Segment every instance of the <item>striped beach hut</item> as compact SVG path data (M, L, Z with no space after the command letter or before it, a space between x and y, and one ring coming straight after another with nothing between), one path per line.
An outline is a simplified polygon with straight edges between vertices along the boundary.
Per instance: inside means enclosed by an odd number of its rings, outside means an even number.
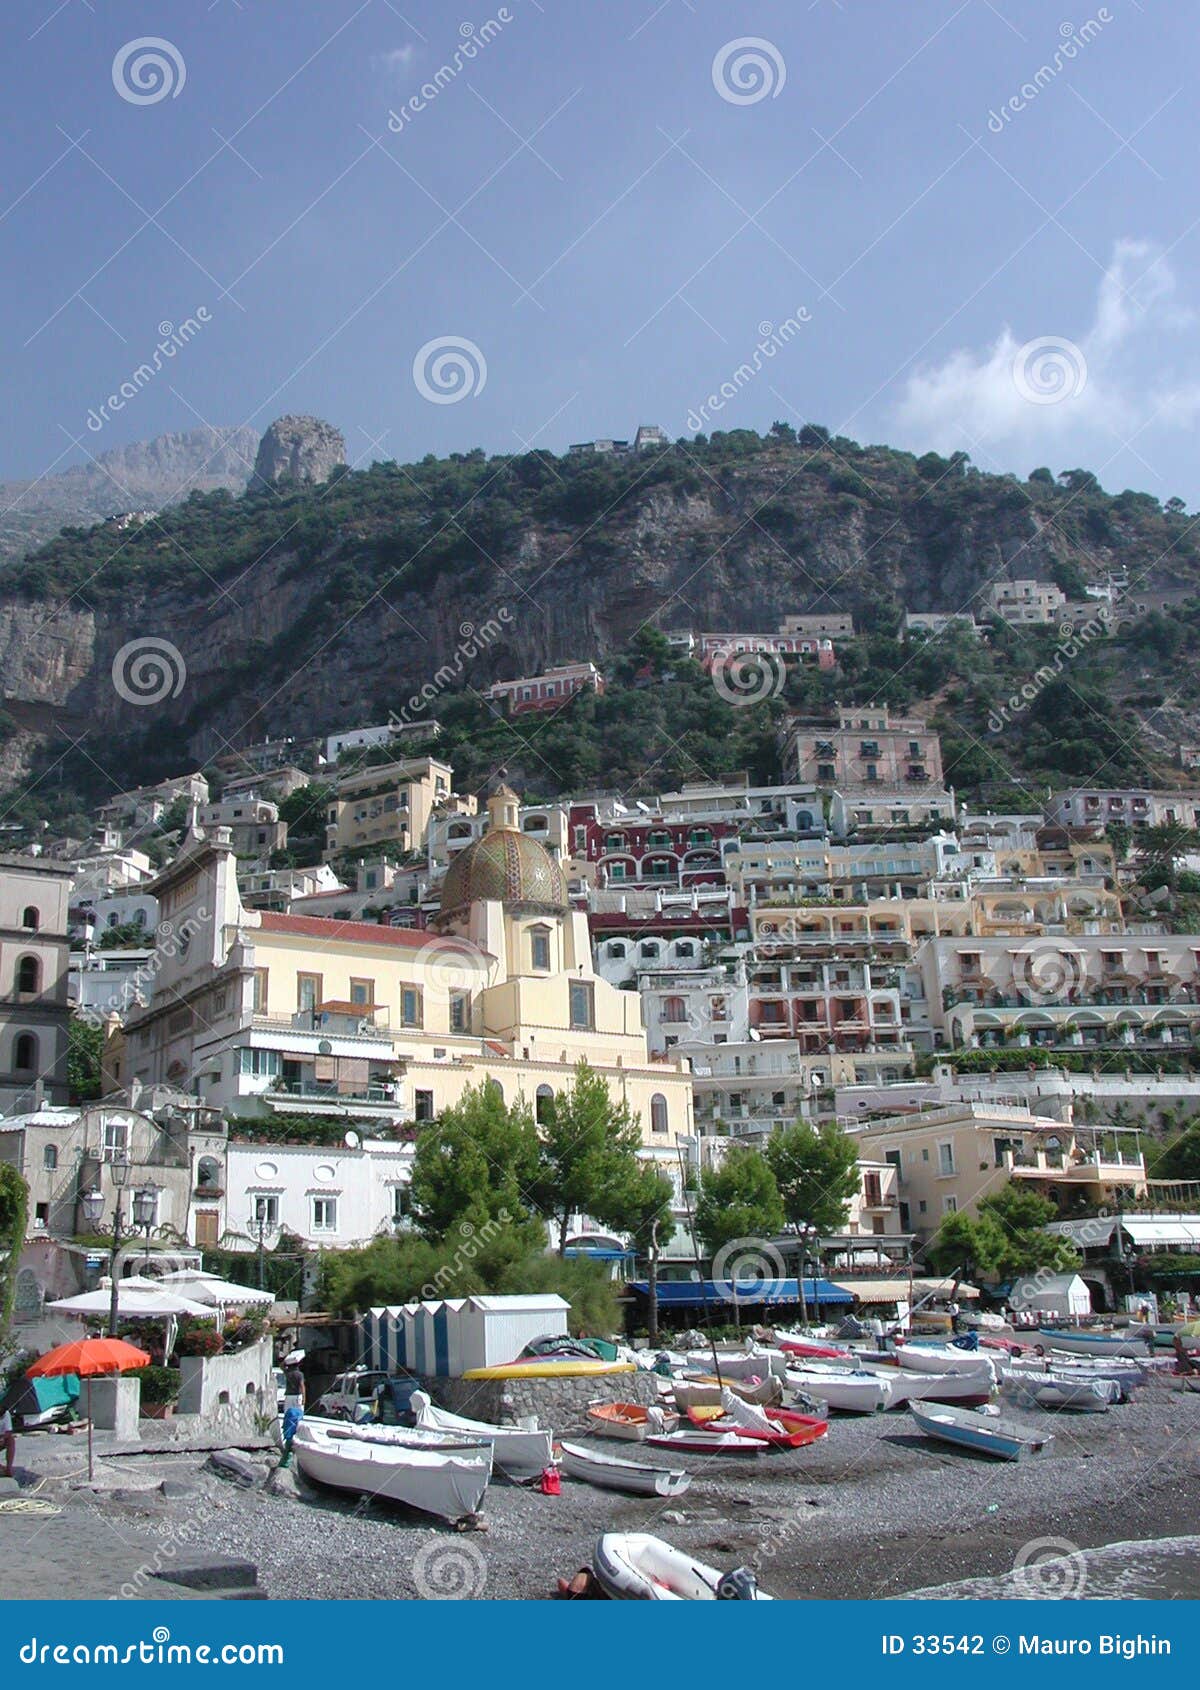
M362 1362L368 1368L394 1372L401 1370L427 1376L453 1378L472 1368L502 1364L514 1359L533 1338L566 1335L569 1304L557 1294L522 1296L478 1296L372 1308L360 1321Z

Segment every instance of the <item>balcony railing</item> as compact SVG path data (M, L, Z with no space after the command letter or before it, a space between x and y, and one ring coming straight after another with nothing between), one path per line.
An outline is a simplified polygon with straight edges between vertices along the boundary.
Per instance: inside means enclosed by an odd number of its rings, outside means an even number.
M300 1080L284 1080L276 1078L272 1080L267 1090L266 1096L282 1096L336 1104L354 1102L397 1105L398 1101L394 1087L383 1084L368 1084L365 1089L341 1090L335 1082Z

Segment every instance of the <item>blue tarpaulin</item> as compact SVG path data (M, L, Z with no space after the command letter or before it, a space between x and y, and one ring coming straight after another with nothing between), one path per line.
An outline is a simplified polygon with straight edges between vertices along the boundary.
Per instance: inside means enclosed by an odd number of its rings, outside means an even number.
M741 1305L766 1304L801 1304L800 1282L795 1278L772 1279L731 1281L659 1281L656 1289L660 1307L701 1307L706 1303L713 1305L737 1303ZM804 1282L804 1295L809 1305L851 1305L854 1299L849 1292L827 1280L807 1278ZM629 1288L643 1296L648 1295L648 1281L632 1281Z

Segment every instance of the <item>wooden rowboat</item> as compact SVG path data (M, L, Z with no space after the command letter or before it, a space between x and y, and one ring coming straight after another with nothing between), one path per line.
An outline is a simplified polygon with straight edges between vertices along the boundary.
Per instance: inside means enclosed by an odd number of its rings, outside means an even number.
M922 1407L912 1406L910 1410L915 1423L927 1436L981 1453L1007 1460L1016 1460L1023 1454L1040 1452L1053 1442L1053 1435L1032 1433L1014 1423L958 1407L931 1403Z
M593 1402L587 1409L588 1428L594 1435L637 1442L643 1441L650 1431L667 1432L675 1430L679 1422L678 1414L655 1407L648 1408L640 1404L625 1402Z
M590 1451L576 1444L564 1442L560 1446L563 1472L569 1477L579 1479L602 1488L642 1495L670 1497L682 1494L690 1485L691 1477L683 1468L662 1468L624 1458Z

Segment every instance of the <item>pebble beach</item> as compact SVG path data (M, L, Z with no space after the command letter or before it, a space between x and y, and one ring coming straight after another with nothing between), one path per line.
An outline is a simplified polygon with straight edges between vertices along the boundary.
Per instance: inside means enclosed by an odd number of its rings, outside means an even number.
M998 1462L931 1442L919 1433L907 1411L831 1419L828 1437L804 1449L749 1458L688 1457L694 1479L686 1495L670 1500L629 1498L564 1478L560 1496L501 1482L488 1488L484 1530L460 1533L388 1506L315 1489L292 1470L276 1476L274 1451L250 1451L254 1482L244 1488L214 1472L203 1453L118 1454L104 1461L94 1490L76 1476L45 1476L36 1493L122 1551L122 1578L138 1558L153 1571L168 1571L175 1555L198 1550L252 1561L262 1590L271 1599L544 1598L590 1559L598 1536L608 1530L651 1531L717 1568L752 1564L763 1588L780 1598L890 1599L981 1578L1003 1580L1032 1545L1059 1544L1063 1554L1112 1544L1172 1541L1170 1594L1199 1596L1200 1396L1161 1376L1106 1414L1032 1413L1008 1415L1056 1434L1049 1450L1016 1463ZM1087 1557L1078 1557L1065 1590L1061 1573L1036 1571L1045 1549L1037 1546L1019 1595L1087 1596ZM637 1458L668 1464L660 1451L637 1451ZM0 1516L0 1553L8 1523Z

